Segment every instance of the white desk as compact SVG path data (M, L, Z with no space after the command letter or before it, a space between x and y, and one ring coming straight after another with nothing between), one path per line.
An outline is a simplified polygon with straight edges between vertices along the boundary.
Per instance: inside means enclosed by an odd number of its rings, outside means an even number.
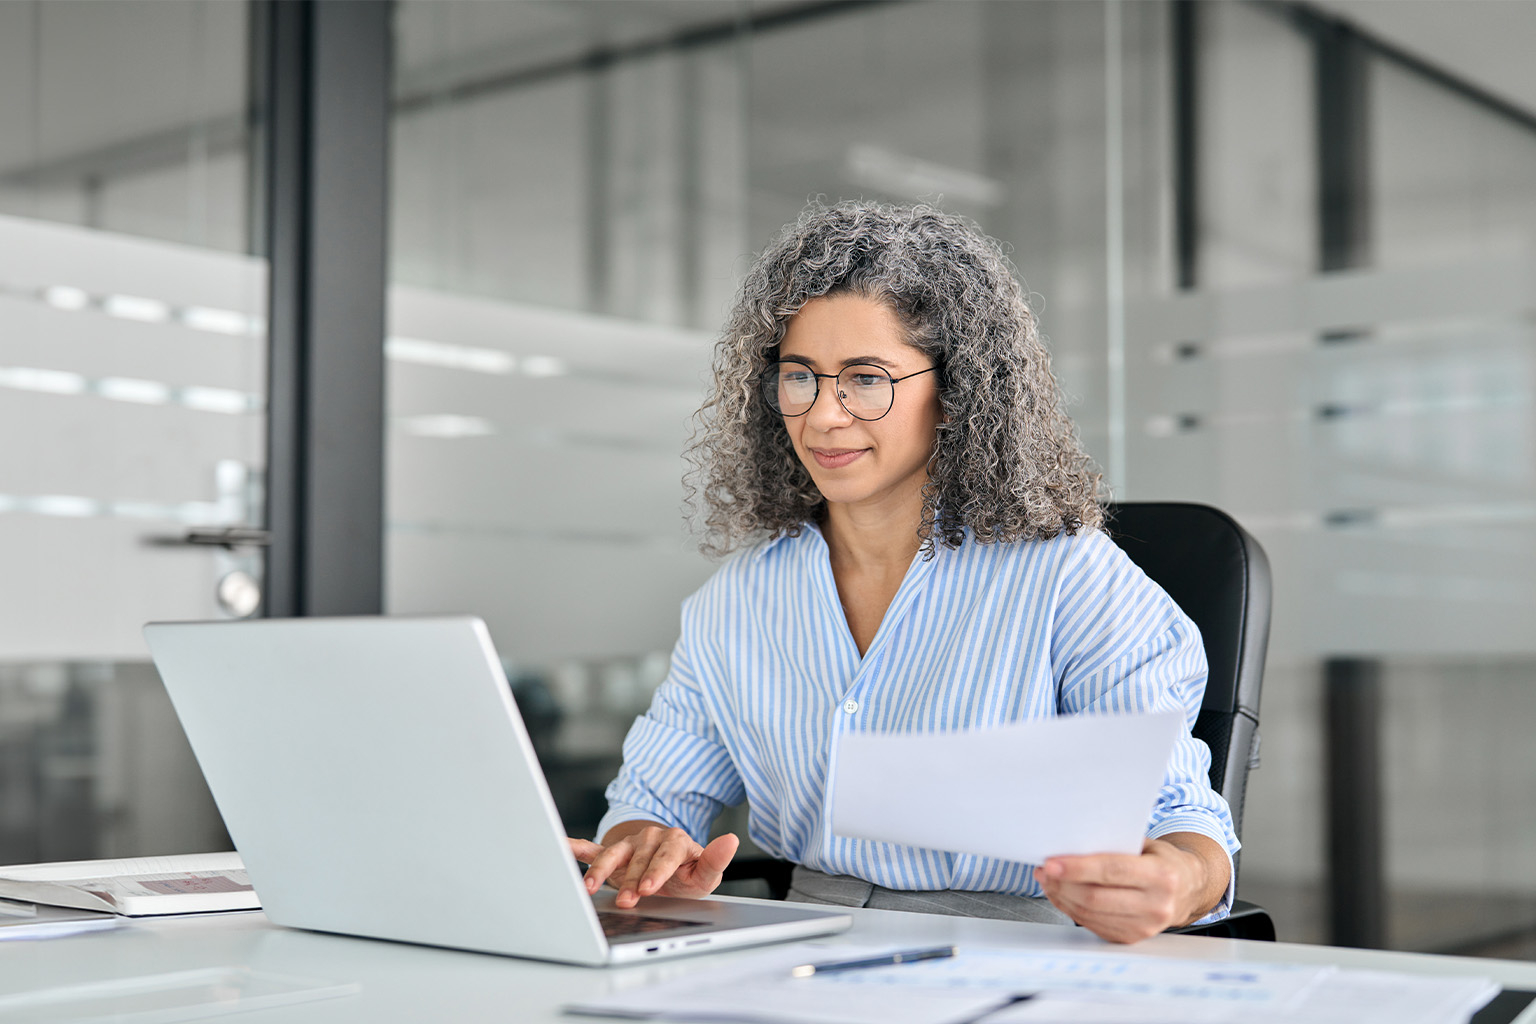
M221 967L237 967L359 986L358 994L254 1011L230 1018L232 1023L365 1021L374 1024L427 1021L510 1024L569 1024L580 1019L560 1015L562 1004L624 986L709 968L751 954L748 950L617 969L581 968L303 932L272 926L260 913L127 924L116 930L56 939L7 942L0 946L0 996L61 986ZM1436 974L1475 974L1491 977L1506 987L1536 990L1536 963L1375 952L1280 943L1274 944L1166 935L1129 947L1108 947L1082 929L856 909L854 929L827 941L844 944L913 945L945 943L1027 947L1113 948L1150 956L1313 963ZM1518 1024L1536 1024L1535 1004L1518 1016Z

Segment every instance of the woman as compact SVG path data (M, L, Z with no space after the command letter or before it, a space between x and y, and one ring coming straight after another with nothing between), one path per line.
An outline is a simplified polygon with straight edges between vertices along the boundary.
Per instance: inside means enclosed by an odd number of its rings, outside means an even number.
M607 881L624 907L647 895L699 896L714 890L739 841L731 834L700 845L720 808L750 800L750 836L767 852L796 862L791 899L1080 924L1113 941L1131 941L1228 910L1235 839L1227 806L1208 786L1209 750L1186 733L1180 738L1141 854L1056 857L1039 866L844 838L829 831L827 756L840 733L971 729L1048 716L1181 709L1191 725L1200 706L1207 670L1197 629L1102 532L1096 474L1074 435L1034 319L1000 247L961 219L928 208L846 203L812 207L754 263L716 350L713 387L692 450L691 487L705 508L705 551L717 555L748 545L687 601L668 679L630 732L597 843L571 840L591 892Z

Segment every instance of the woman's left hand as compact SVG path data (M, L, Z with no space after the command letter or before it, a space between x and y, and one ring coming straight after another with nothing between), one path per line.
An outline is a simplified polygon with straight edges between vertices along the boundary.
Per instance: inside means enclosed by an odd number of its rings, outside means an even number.
M1052 903L1078 923L1111 942L1129 943L1199 919L1212 910L1227 889L1229 870L1227 852L1212 839L1197 833L1176 833L1146 841L1141 855L1111 854L1053 857L1035 869L1035 877Z

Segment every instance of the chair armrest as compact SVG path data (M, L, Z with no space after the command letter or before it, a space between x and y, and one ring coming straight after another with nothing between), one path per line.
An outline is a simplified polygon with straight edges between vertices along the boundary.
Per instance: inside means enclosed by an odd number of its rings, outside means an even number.
M723 874L723 883L738 883L750 881L760 881L766 885L771 899L784 900L789 891L792 872L795 866L793 862L770 857L747 857L733 860L726 868Z
M1234 900L1231 912L1227 918L1213 922L1170 929L1171 933L1198 935L1210 937L1247 939L1259 941L1276 941L1277 937L1273 921L1265 909L1255 904L1242 900Z

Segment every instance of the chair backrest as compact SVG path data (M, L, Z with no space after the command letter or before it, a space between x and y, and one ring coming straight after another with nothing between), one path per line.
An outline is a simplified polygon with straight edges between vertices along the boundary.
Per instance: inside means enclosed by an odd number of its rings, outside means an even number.
M1200 630L1209 663L1209 675L1202 708L1192 732L1212 749L1211 784L1228 801L1236 830L1240 833L1248 770L1257 765L1259 703L1271 614L1271 583L1268 561L1259 543L1231 517L1212 507L1198 504L1149 502L1106 505L1109 534L1137 565L1172 597Z

